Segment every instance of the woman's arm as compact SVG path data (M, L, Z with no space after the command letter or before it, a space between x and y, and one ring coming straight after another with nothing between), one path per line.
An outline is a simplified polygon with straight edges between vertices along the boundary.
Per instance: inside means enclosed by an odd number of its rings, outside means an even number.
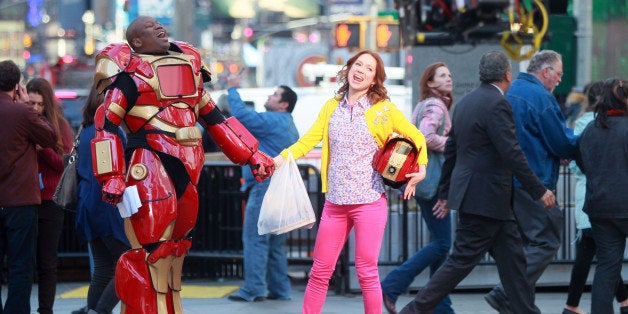
M50 148L42 148L37 151L37 156L38 160L46 164L51 169L55 171L62 172L64 169L63 158L61 154L57 153L54 149Z
M434 151L442 153L444 152L445 144L447 140L447 136L439 135L439 131L445 120L445 115L448 114L445 106L435 103L440 100L434 100L426 103L423 112L419 114L422 115L420 124L418 127L421 132L425 137L427 148Z

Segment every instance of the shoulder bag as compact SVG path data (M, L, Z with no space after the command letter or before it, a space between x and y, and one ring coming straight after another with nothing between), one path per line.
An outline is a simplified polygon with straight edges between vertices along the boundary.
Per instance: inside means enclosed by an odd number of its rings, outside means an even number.
M82 129L82 126L77 133L71 153L63 155L65 167L60 180L56 188L52 198L53 202L67 210L74 211L76 210L78 199L77 191L78 179L77 167L78 161L78 150L79 140Z
M428 157L428 163L426 167L426 178L417 184L414 197L426 200L431 200L436 195L441 174L444 157L442 153L435 152L429 148L427 151ZM419 128L423 114L422 114L427 100L422 100L419 104L421 107L418 112L416 124L417 128ZM444 130L445 118L438 130L439 135L443 134Z

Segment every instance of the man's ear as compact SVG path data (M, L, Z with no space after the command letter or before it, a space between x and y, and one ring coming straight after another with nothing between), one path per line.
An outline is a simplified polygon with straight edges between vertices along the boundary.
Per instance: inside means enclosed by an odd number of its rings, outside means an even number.
M134 38L132 41L134 49L135 50L140 47L142 46L142 42L140 38Z
M286 101L282 101L279 103L280 107L284 110L282 111L287 111L288 106L289 108L289 103Z

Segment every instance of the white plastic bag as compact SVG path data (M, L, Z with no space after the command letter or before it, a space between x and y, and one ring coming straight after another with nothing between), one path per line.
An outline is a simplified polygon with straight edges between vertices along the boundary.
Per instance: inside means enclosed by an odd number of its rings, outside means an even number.
M316 218L308 194L296 163L290 153L287 159L282 166L277 169L271 178L268 189L264 196L261 207L258 223L258 233L261 235L269 233L274 234L281 234L303 227L310 228L314 225Z

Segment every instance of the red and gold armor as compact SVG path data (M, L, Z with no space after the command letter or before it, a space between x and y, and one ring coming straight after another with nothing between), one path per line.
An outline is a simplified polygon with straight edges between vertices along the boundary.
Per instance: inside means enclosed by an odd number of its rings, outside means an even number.
M239 165L248 164L256 171L260 165L265 167L267 175L272 174L273 162L270 157L257 150L257 140L234 118L225 119L203 86L203 82L209 80L209 74L196 49L187 43L172 41L167 55L136 54L127 44L111 44L97 55L94 81L99 91L106 92L104 102L95 115L96 136L92 141L94 173L103 186L103 199L113 204L120 202L126 186L136 186L141 200L141 206L136 213L125 219L125 227L132 249L121 256L116 269L116 291L122 302L122 313L182 313L180 297L182 263L191 246L191 239L186 238L196 222L198 207L197 185L204 161L200 130L196 125L197 121L209 132L228 158ZM127 132L127 150L123 151L121 139L116 135L119 125Z

